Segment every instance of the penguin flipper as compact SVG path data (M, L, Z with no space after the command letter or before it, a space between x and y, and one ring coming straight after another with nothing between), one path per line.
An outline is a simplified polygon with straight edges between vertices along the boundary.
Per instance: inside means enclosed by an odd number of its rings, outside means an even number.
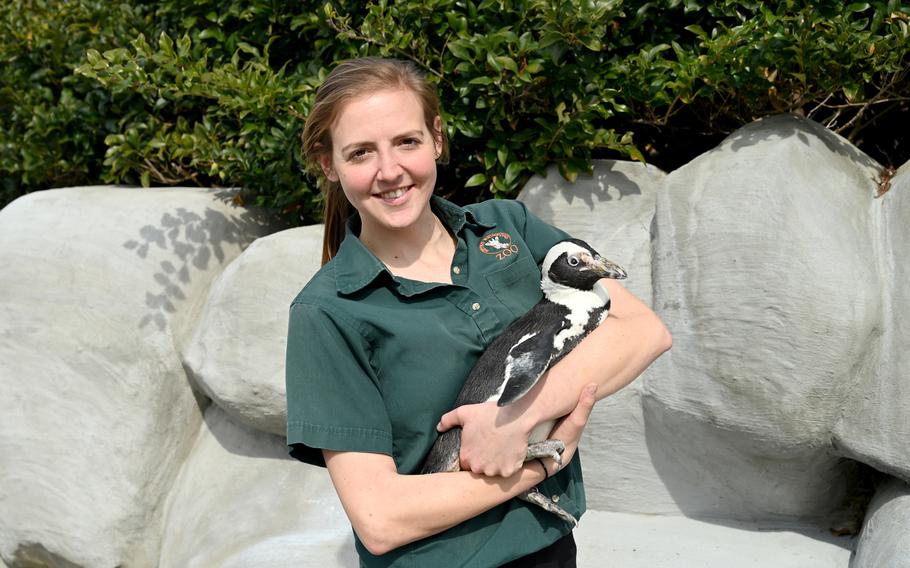
M497 403L498 406L504 406L517 400L531 389L549 367L553 359L554 352L553 345L554 333L539 332L526 335L510 349L506 362L505 373L505 385L502 393Z

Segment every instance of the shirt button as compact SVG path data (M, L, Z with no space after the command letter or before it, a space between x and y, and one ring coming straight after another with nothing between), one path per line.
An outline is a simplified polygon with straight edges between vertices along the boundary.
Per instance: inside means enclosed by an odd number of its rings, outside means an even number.
M460 274L461 270L459 266L454 266L452 269L453 273L457 275Z
M554 495L552 496L552 500L554 503L558 503L560 498L559 495Z
M475 302L476 303L473 303L471 307L473 311L478 311L480 308L481 307L479 303Z

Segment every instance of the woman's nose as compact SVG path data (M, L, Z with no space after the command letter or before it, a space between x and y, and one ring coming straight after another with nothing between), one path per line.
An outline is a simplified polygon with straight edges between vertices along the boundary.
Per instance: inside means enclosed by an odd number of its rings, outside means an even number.
M380 153L379 168L376 176L381 180L388 181L396 179L402 174L402 168L394 153L384 152L386 153Z

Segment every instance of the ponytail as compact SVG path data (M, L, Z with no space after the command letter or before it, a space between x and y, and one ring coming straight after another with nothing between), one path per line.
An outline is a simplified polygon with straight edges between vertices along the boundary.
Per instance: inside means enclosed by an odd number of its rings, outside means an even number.
M336 255L345 235L345 227L347 219L354 213L354 209L347 200L339 183L325 180L325 185L330 187L323 187L324 203L323 211L324 227L324 232L321 262L323 266Z

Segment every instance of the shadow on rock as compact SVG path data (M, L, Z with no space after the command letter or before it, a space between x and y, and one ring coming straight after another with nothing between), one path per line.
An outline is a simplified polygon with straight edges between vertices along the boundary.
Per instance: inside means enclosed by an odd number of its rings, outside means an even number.
M806 134L807 130L825 144L829 151L845 157L865 167L881 170L882 166L866 154L861 151L848 141L820 124L794 114L783 114L761 119L738 130L725 139L721 146L729 145L733 152L763 142L772 141L795 136L799 141L808 146L810 141Z
M177 312L177 304L187 299L186 289L191 282L194 273L211 270L213 262L223 266L227 258L224 248L227 244L245 248L258 236L269 231L268 216L263 213L247 210L235 217L230 217L212 208L206 208L202 214L182 208L178 208L171 212L163 214L157 225L146 225L140 228L137 238L126 241L122 246L143 259L149 259L152 251L171 254L171 258L159 261L159 269L153 274L153 290L146 292L145 303L149 310L139 321L138 327L143 328L151 324L163 332L170 317ZM233 194L229 192L218 192L215 197L223 200Z

